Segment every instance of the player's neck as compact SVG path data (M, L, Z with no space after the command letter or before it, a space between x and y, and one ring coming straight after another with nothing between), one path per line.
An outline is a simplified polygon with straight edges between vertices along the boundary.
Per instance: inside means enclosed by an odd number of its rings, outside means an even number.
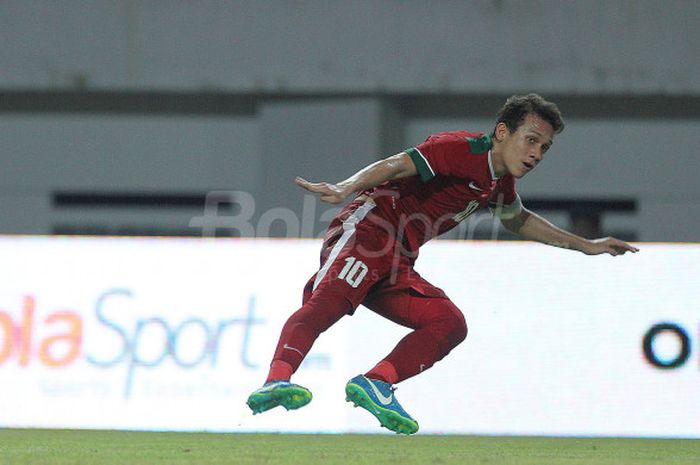
M497 141L494 141L494 145L491 151L491 161L493 172L497 178L499 178L507 174L507 170L503 155L502 147L500 147Z

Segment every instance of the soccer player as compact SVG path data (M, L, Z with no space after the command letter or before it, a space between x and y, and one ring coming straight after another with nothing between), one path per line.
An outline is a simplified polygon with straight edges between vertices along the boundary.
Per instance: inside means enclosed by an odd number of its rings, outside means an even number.
M365 409L377 418L382 426L398 433L411 434L418 430L418 424L400 405L394 394L394 385L424 371L443 358L467 336L467 327L463 314L443 291L423 279L414 269L419 247L432 238L454 227L480 207L488 206L506 228L528 239L593 255L608 253L613 256L639 251L635 247L612 237L589 240L560 229L524 207L515 189L515 182L537 167L565 125L557 106L536 94L511 96L499 112L492 133L457 131L433 135L417 146L369 165L347 179L335 184L326 182L313 183L301 178L295 180L299 186L320 196L321 200L335 204L357 195L329 225L321 251L321 268L305 285L302 308L293 313L284 326L264 385L249 396L247 403L254 413L260 413L280 405L288 410L302 407L312 400L309 389L289 382L319 335L347 314L351 315L360 304L390 320L413 329L389 354L366 373L352 378L346 385L346 399Z

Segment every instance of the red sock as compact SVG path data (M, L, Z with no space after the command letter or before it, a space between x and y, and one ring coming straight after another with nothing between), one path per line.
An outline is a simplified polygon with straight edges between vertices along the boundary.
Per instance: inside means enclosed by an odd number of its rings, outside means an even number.
M265 383L272 381L283 380L287 381L290 379L293 372L293 367L288 363L284 361L280 360L273 360L270 369L268 376Z
M396 370L393 364L387 361L383 360L378 363L375 367L365 374L367 378L380 380L391 384L395 384L399 378Z

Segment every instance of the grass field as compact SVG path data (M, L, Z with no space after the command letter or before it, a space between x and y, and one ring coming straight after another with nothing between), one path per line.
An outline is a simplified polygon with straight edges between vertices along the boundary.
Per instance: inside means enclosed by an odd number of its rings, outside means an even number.
M366 465L455 464L531 464L535 465L574 464L631 464L696 465L700 463L700 440L507 437L448 436L326 435L213 434L205 433L156 433L101 431L0 429L0 465L88 465L95 464L104 465L121 464L136 465L279 464L327 465L340 464Z

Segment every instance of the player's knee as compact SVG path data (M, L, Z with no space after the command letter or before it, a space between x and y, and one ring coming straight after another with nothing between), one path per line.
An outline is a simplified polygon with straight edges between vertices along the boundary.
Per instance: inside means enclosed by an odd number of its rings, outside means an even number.
M468 327L463 314L458 308L454 307L450 313L450 318L448 338L450 347L450 350L458 345L466 339L468 332Z
M433 335L438 342L441 356L442 358L446 355L466 338L468 330L465 319L461 311L451 303L446 305L440 316L436 318L431 326Z

